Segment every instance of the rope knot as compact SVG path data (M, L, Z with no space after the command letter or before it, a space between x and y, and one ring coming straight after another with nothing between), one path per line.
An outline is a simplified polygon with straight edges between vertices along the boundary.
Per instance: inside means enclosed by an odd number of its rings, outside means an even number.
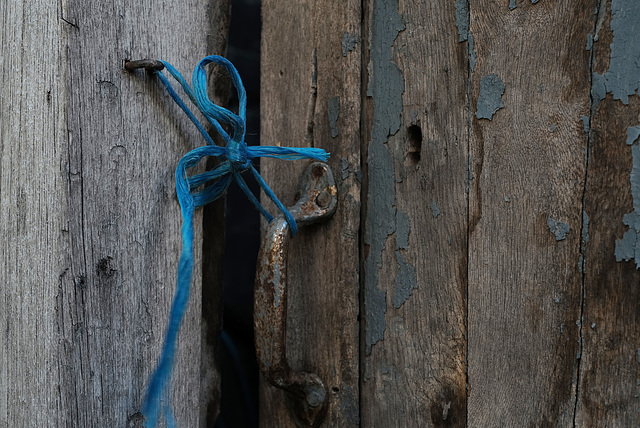
M242 172L250 168L251 162L247 153L246 146L244 143L239 143L232 140L228 142L225 150L227 159L230 161L232 171L237 172Z

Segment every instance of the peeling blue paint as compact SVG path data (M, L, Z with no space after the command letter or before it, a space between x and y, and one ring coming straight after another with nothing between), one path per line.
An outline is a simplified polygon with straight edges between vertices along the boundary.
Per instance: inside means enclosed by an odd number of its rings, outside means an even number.
M538 3L539 0L531 0L531 3L534 4Z
M459 42L469 41L468 42L469 65L472 73L476 63L476 54L474 48L474 41L473 36L470 30L470 16L468 6L468 0L455 0L456 18L456 25L458 30Z
M339 132L337 125L338 120L340 111L340 97L332 97L328 99L328 114L330 129L330 134L332 138L336 138L338 136Z
M593 41L593 36L590 32L587 36L586 50L589 51L592 49L594 40Z
M577 340L578 344L578 350L576 354L576 359L581 359L582 342L582 338L581 337Z
M409 244L410 226L410 220L408 216L402 211L398 210L396 214L396 250L401 249L408 249Z
M557 124L552 124L549 129L549 130L551 133L555 132L557 126L555 125Z
M591 96L593 99L593 106L594 110L597 105L598 105L599 101L605 98L607 92L605 78L604 76L594 72L592 80Z
M516 1L517 0L510 0L509 7L510 10L513 10L517 8Z
M345 58L347 55L347 53L354 50L357 43L358 43L359 39L357 34L349 33L344 33L342 39L342 54Z
M398 269L396 275L395 288L393 298L393 304L396 309L400 308L409 298L412 294L413 289L417 289L417 280L415 267L405 261L400 251L396 251L396 258L398 265Z
M616 261L618 262L631 260L632 258L636 260L636 269L640 268L638 249L637 243L638 239L638 230L633 223L633 218L628 214L623 217L623 223L631 228L623 236L622 240L616 240L616 246L615 253Z
M402 73L396 64L391 61L392 46L399 32L405 28L402 17L398 12L398 0L374 0L372 14L370 54L372 59L369 68L370 77L366 95L373 97L373 124L367 159L369 175L367 194L368 205L364 241L369 248L365 263L364 303L365 307L365 336L366 354L370 355L374 344L383 339L386 328L385 316L386 310L386 290L380 289L378 273L382 263L382 255L388 236L396 231L395 186L393 158L387 146L388 136L394 134L399 130L402 110L402 95L404 91L404 79Z
M412 119L411 122L413 125L417 124L417 122L418 110L413 110L411 114Z
M469 28L469 19L468 0L455 0L456 18L456 24L458 31L459 38L459 42L462 42L468 40Z
M471 32L469 32L468 40L469 52L469 63L471 72L473 72L476 64L476 53L474 49L474 40L473 36Z
M563 222L554 219L549 216L547 223L550 231L554 234L557 241L565 240L567 234L570 230L569 225Z
M622 239L616 240L615 253L616 261L619 262L635 259L636 265L636 269L640 269L640 144L639 146L636 138L631 143L632 157L632 168L630 176L632 198L634 211L623 216L623 223L630 228L624 234ZM629 130L628 132L627 144L629 142Z
M611 50L610 56L609 69L602 75L594 73L593 85L599 84L597 90L592 90L595 100L603 100L606 94L611 92L614 100L621 100L623 104L628 105L628 96L636 94L640 87L640 37L640 25L638 25L638 16L640 16L640 3L636 0L611 0L611 7L612 16L610 26L613 33L613 41L610 46Z
M629 127L628 126L627 133L627 138L626 143L627 145L631 145L637 141L640 136L640 125Z
M640 347L638 350L637 348L637 354L639 364L640 362Z
M589 132L589 124L590 120L588 116L584 115L582 115L581 118L583 125L584 132L587 133Z
M432 216L435 218L437 218L440 214L441 213L439 208L437 205L436 201L433 201L430 207L432 212Z
M589 241L589 232L588 234L589 227L589 217L585 210L583 213L583 218L581 236L582 243L581 248L581 252L579 256L578 266L580 274L584 272L586 267L586 259L583 254L586 247L586 245Z
M386 291L378 288L378 272L381 267L382 255L387 237L395 231L395 189L393 163L391 155L387 147L383 144L376 144L372 141L369 146L369 178L367 223L365 229L365 244L369 246L369 253L365 263L365 309L366 331L366 353L370 354L373 345L383 338L386 325L384 316L386 312Z
M505 90L505 86L499 77L495 74L490 74L482 77L480 84L480 93L477 104L476 118L481 119L487 119L491 120L494 114L500 109L504 107L502 100L502 96Z

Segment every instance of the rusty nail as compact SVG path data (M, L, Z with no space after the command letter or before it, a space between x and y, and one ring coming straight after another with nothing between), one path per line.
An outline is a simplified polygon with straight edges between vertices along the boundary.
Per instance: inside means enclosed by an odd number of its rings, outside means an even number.
M158 71L164 69L164 65L161 61L157 60L147 59L140 60L125 60L124 68L128 71L133 71L137 69L143 68L149 71Z

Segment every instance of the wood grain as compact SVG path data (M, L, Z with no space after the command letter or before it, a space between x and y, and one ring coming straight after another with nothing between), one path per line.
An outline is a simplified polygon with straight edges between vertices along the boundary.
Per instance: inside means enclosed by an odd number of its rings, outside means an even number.
M626 145L627 127L637 125L640 112L640 103L636 96L626 107L609 95L597 108L593 118L591 134L588 181L588 191L586 195L586 211L589 217L589 240L586 250L584 311L582 327L582 341L583 345L579 379L579 397L576 420L577 426L592 427L632 427L638 423L638 402L640 371L640 364L638 352L640 340L640 275L633 260L626 262L616 262L615 253L615 241L622 238L628 228L622 223L623 215L634 211L629 185L632 162L631 147Z
M0 354L0 426L102 426L125 427L141 426L140 406L149 376L157 361L175 285L175 275L180 249L180 213L175 196L173 173L177 161L189 149L201 144L197 133L153 78L142 72L131 74L122 70L125 58L157 57L168 60L187 73L208 48L208 34L226 31L225 17L203 0L192 0L177 3L149 2L48 1L2 2L0 16L4 16L0 41L2 52L2 90L1 215L2 271L0 281L5 285L0 302L0 324L5 337ZM189 308L181 331L173 390L176 418L180 426L199 426L201 400L210 401L210 397L200 397L201 346L200 269L196 269ZM217 373L209 366L210 390L216 389ZM200 240L196 240L196 256L200 259Z
M567 0L554 2L517 2L517 8L511 11L505 2L470 1L471 31L474 35L477 63L471 79L471 106L474 113L478 102L482 77L495 73L504 84L503 107L489 120L472 117L471 139L472 177L470 189L468 320L468 418L470 427L536 426L573 427L576 376L580 357L580 342L582 274L579 269L581 228L583 219L582 201L586 169L585 158L586 139L580 117L589 114L589 52L585 50L587 35L593 28L593 4ZM555 228L557 221L570 228L567 233Z
M609 94L602 100L594 99L589 136L589 149L588 184L585 199L585 210L589 219L585 256L585 282L582 333L582 357L580 365L576 425L583 427L636 427L640 418L640 291L640 273L636 268L636 260L616 261L616 243L630 228L623 223L624 216L633 212L637 204L632 195L631 184L637 178L631 168L639 161L632 153L638 148L627 144L627 128L640 124L640 100L637 95L629 97L627 106ZM603 3L598 16L599 25L593 33L599 36L593 47L593 73L602 75L610 68L613 43L619 43L611 29L611 3ZM637 24L640 20L639 15L632 15ZM633 34L638 34L631 28L625 28Z
M261 58L261 145L310 146L323 148L332 154L329 163L335 177L339 195L337 213L328 222L301 230L292 242L289 255L288 358L293 369L314 372L322 378L329 391L329 409L323 427L347 427L359 425L358 292L358 239L360 208L360 139L359 134L360 112L360 2L349 0L338 4L324 0L291 2L264 0L263 5L263 28ZM292 205L301 173L307 162L291 162L263 159L260 168L265 179L285 205ZM260 397L260 426L293 426L285 406L284 393L262 382ZM345 34L357 41L349 43L343 55L343 38Z
M467 173L467 94L468 52L467 43L459 43L454 2L419 2L369 1L366 15L367 29L367 64L363 144L363 156L367 159L363 254L364 320L365 343L361 349L362 427L464 427L466 423L466 341L467 197L465 192ZM401 89L393 89L393 79L397 80ZM397 109L389 112L390 106L398 102Z

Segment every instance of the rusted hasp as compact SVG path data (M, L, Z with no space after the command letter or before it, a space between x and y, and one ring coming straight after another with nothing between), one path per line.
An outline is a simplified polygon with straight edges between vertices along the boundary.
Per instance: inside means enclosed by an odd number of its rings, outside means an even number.
M289 227L283 216L279 216L269 224L259 252L255 285L254 312L255 343L259 367L268 382L287 393L287 404L293 419L298 427L318 427L327 412L327 390L321 379L315 374L295 371L290 368L286 356L287 281L287 261L290 238ZM302 177L299 190L300 198L294 207L289 208L299 227L328 218L335 212L337 201L337 191L331 171L325 163L315 162L308 167Z

